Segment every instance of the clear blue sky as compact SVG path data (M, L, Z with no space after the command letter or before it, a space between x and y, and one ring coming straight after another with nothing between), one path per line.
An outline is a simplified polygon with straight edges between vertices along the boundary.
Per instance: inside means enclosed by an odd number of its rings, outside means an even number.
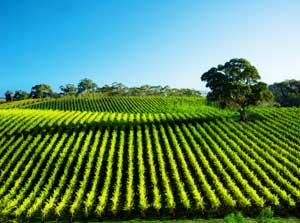
M245 57L257 67L264 81L270 83L287 79L300 79L300 0L293 0L241 0L121 0L13 0L0 0L0 97L7 89L14 90L21 89L29 91L34 84L47 83L57 90L60 85L70 83L76 84L85 77L91 78L101 86L107 83L121 82L129 86L139 86L143 84L160 85L169 85L173 87L189 87L204 90L204 84L200 80L200 75L211 67L235 57Z

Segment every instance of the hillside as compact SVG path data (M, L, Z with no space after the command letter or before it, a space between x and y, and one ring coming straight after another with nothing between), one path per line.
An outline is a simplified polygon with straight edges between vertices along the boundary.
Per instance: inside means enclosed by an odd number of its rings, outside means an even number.
M35 99L30 99L10 102L0 105L0 109L15 108L37 109L50 110L79 111L106 112L136 113L150 113L173 112L190 112L201 111L204 109L211 109L211 107L205 106L205 98L201 97L180 97L148 96L81 96L77 97L72 97L55 98Z
M97 109L92 106L88 108L82 105L82 99L76 101L68 100L41 101L12 109L0 109L0 217L5 218L37 218L54 219L115 217L119 218L173 216L222 216L232 211L241 210L250 215L255 215L264 207L270 206L279 214L296 214L299 209L300 191L300 123L299 119L300 109L294 108L283 109L269 108L260 108L252 109L251 121L244 123L237 122L234 113L203 105L195 112L186 113L184 107L190 103L185 101L182 110L177 103L175 112L167 112L175 109L161 104L153 110L147 109L152 106L148 100L158 104L162 98L152 97L144 101L140 98L133 103L124 108L124 103L118 107L117 99L109 104L99 103ZM72 110L103 110L111 108L111 112L70 111L27 109L34 108Z

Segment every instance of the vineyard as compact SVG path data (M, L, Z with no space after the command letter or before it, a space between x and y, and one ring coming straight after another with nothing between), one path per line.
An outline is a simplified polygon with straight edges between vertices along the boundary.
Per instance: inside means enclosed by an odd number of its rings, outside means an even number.
M264 207L270 206L278 213L298 215L300 208L300 108L261 108L251 109L256 119L245 123L237 122L234 113L203 105L197 112L190 113L180 112L168 112L168 103L161 98L150 97L145 100L129 98L110 101L109 97L102 99L62 99L33 102L11 106L23 108L0 109L0 218L41 219L124 218L139 217L223 215L232 211L241 210L249 214L256 213ZM185 104L193 104L196 99L192 99ZM80 110L78 111L60 111L62 110Z
M29 99L21 101L16 101L0 105L0 108L19 108L34 109L53 110L76 111L108 112L135 113L149 113L172 112L187 112L196 111L204 107L205 101L204 97L173 97L151 96L142 97L140 96L98 96L88 97L67 97L55 99ZM212 108L205 106L206 110Z

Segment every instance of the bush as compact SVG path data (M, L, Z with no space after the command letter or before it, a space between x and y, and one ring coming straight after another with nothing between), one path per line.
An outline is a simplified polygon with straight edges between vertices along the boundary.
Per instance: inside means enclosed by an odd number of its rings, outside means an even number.
M224 221L226 223L235 223L236 222L235 218L235 214L234 213L230 213L232 214L227 214L229 215L225 216Z
M276 222L273 218L274 214L273 209L272 211L271 207L267 207L267 208L262 209L258 217L258 222L261 223L271 223Z
M246 220L241 212L237 212L239 213L236 213L236 219L238 223L247 223L247 220Z
M227 223L247 223L247 220L246 220L241 212L236 212L238 213L232 213L226 216L225 215L224 222Z

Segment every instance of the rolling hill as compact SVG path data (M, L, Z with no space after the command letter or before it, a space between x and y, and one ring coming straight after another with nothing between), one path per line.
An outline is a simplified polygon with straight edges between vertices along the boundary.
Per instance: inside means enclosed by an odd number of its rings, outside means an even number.
M250 215L256 215L262 208L270 206L276 213L297 215L300 207L300 108L252 108L249 122L237 122L235 113L204 105L203 99L192 98L132 97L92 98L44 100L32 100L0 104L0 194L0 216L4 219L8 218L31 219L46 219L121 218L173 216L223 216L228 213L239 210Z

